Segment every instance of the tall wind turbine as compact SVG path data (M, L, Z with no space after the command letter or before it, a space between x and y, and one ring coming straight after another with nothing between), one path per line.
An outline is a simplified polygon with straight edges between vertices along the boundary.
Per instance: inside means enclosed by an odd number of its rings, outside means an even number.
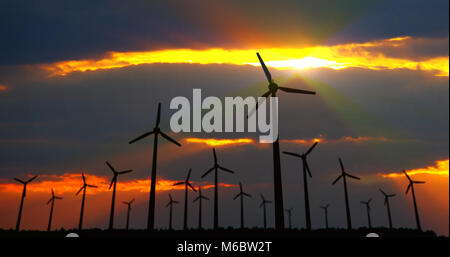
M52 196L50 199L47 203L47 205L51 203L51 205L49 219L47 231L51 231L51 226L53 214L54 204L55 200L60 199L64 199L61 197L59 197L55 195L53 188L52 188L51 192Z
M130 214L132 207L131 209L131 205L135 200L136 199L132 199L132 200L128 202L124 201L123 200L123 204L126 204L127 206L127 210L126 225L126 230L129 230L129 226Z
M291 230L292 228L292 212L293 208L290 208L285 210L288 214L289 229Z
M240 197L240 204L241 208L240 213L240 223L241 229L244 229L244 201L243 203L244 196L251 197L252 197L251 195L244 192L243 191L242 184L243 183L239 182L240 192L232 199L235 200L239 197Z
M349 174L345 171L344 166L342 162L341 158L339 158L339 161L341 169L341 175L332 183L333 185L337 182L342 178L343 179L345 198L346 209L347 221L347 226L350 231L352 229L351 218L349 203L348 199L347 182L346 178L348 177L354 179L360 180L361 179L357 177Z
M366 206L367 215L368 221L368 226L370 230L372 228L371 219L370 212L371 208L370 207L370 202L372 201L372 197L371 199L370 197L368 201L359 201Z
M173 200L173 199L170 193L169 195L169 201L166 206L167 207L165 208L170 207L169 218L169 230L172 230L172 224L173 208L173 204L177 204L180 202Z
M83 218L84 214L84 210L86 194L86 188L89 187L93 188L97 188L97 186L87 184L84 174L83 172L82 175L83 185L76 194L77 196L82 190L83 192L82 199L81 210L80 214L78 230L81 231L82 229Z
M189 188L195 192L196 192L196 190L189 181L192 169L189 169L187 177L185 181L179 182L174 184L174 186L179 185L185 185L185 196L184 215L184 224L183 226L184 230L187 230L187 223L188 217L187 219L188 211L188 192Z
M107 161L106 162L107 165L113 173L113 177L110 184L109 188L110 190L112 186L113 187L112 200L110 213L109 230L113 230L114 216L115 199L116 193L116 187L118 175L126 174L127 173L132 172L132 170L116 171L114 167Z
M277 137L276 141L272 144L273 148L273 156L274 178L274 185L275 207L275 226L277 230L282 230L284 227L284 213L283 202L282 183L281 174L280 155L279 138ZM264 97L276 97L278 89L285 92L290 93L306 94L315 95L316 93L312 91L303 90L278 86L274 81L270 73L258 52L257 56L261 64L263 70L269 83L268 87L268 91L261 96ZM255 111L258 107L258 102L255 109Z
M329 227L328 220L328 210L329 204L325 205L327 206L320 206L320 208L324 210L325 220L325 227L328 231Z
M403 172L409 181L409 184L406 191L406 195L408 193L411 188L411 190L414 207L415 214L417 226L418 231L422 231L422 230L419 217L418 209L416 201L415 193L414 188L414 184L422 184L426 182L422 181L416 181L412 180L406 172L404 169Z
M262 194L260 194L261 199L262 201L259 207L264 209L263 210L264 228L265 229L267 229L266 212L266 204L271 203L271 201L266 200Z
M203 196L200 185L198 190L199 194L198 197L193 200L193 202L199 201L199 211L198 216L199 214L198 223L198 229L201 230L202 228L202 200L209 200L209 198L204 196Z
M214 176L215 174L214 183L215 184L214 191L214 222L213 226L216 231L218 228L218 173L219 169L225 171L225 172L234 173L234 171L230 170L219 165L217 161L217 158L215 149L213 147L214 166L204 173L201 177L202 178L203 178L208 175L208 174L214 170Z
M16 231L19 231L20 227L22 212L23 207L24 199L26 195L26 188L27 184L31 182L38 177L36 176L33 177L26 181L16 178L13 179L23 184L23 188L19 210L18 217L16 225Z
M301 154L283 151L284 154L290 155L299 158L301 158L302 162L303 170L304 194L305 201L305 209L306 227L307 231L311 231L311 218L310 213L309 196L308 192L307 173L311 179L312 177L311 172L309 166L307 162L307 157L315 147L318 143L319 142L315 142L305 153Z
M160 135L167 140L177 145L178 147L182 145L161 131L159 126L160 122L161 102L158 105L156 124L153 130L142 135L130 141L129 144L131 144L150 135L154 134L153 156L152 167L151 179L150 196L148 213L148 217L147 230L154 230L155 203L155 195L156 177L157 159L157 155L158 135Z
M380 191L384 196L384 204L387 208L388 219L389 223L389 228L391 229L393 228L392 223L391 214L390 210L389 199L391 197L393 197L397 194L389 194L385 193L382 189L379 189Z

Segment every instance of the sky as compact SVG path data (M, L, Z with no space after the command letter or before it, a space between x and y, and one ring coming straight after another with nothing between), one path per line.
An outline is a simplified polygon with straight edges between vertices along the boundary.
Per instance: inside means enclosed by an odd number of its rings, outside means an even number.
M172 184L184 179L190 167L194 186L201 186L205 195L213 199L213 177L200 178L213 164L212 147L216 147L219 163L237 173L219 173L220 226L239 227L239 202L234 200L240 182L252 197L245 200L247 227L262 226L262 210L258 208L261 194L273 201L272 149L270 145L258 143L258 133L172 133L168 124L174 111L169 109L170 100L178 95L192 99L192 89L201 88L203 97L260 96L267 90L267 82L255 54L259 52L269 68L275 81L283 86L316 91L314 96L279 93L279 130L281 150L302 153L315 142L320 142L308 158L311 169L310 196L313 228L322 228L324 224L323 212L318 206L329 204L330 227L346 227L342 184L330 185L340 172L337 158L341 157L348 172L359 177L361 181L349 181L350 205L354 227L367 226L365 206L359 202L372 198L372 218L374 226L387 226L387 214L379 188L396 195L391 201L394 227L415 227L411 195L405 193L408 182L401 172L404 168L414 179L427 181L415 188L423 228L444 236L449 234L449 152L449 2L444 0L421 1L145 1L0 1L0 175L0 228L14 228L22 187L12 179L40 175L27 187L22 224L23 229L46 229L52 188L63 198L55 203L54 228L73 228L77 226L81 200L75 193L81 186L81 172L85 172L88 182L100 187L88 190L85 217L85 228L107 228L111 198L109 185L112 175L104 161L109 161L119 170L134 169L131 173L119 176L116 209L116 227L125 227L126 202L134 198L130 226L137 229L146 227L153 140L148 138L129 146L128 141L154 128L158 102L162 103L161 129L181 143L181 148L160 139L156 203L156 227L165 229L168 224L168 193L181 202L184 188ZM293 226L305 228L301 161L282 154L281 161L284 202L286 208L293 207ZM203 216L205 227L212 227L212 201L205 201ZM189 202L189 227L197 226L198 204ZM175 206L174 226L181 229L183 204ZM268 205L268 226L274 226L274 206ZM197 193L190 192L190 201Z

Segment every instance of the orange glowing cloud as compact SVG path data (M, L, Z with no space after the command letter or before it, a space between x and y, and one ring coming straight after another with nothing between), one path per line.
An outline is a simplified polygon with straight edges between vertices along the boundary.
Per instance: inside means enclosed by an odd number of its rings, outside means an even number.
M360 136L356 137L347 136L336 139L326 139L325 137L321 136L319 138L307 139L286 139L280 140L280 142L304 145L310 145L316 142L323 143L323 144L330 143L343 143L347 142L354 143L361 143L373 141L386 142L392 141L393 140L383 137L364 137Z
M409 37L400 37L383 40L361 43L353 43L330 46L317 46L301 48L265 48L262 54L267 66L279 69L304 69L324 67L333 69L356 68L361 68L374 70L395 69L421 70L434 72L438 76L449 76L449 56L435 57L419 61L410 59L406 57L390 57L380 52L380 48L398 49L407 46L413 39ZM109 52L102 59L70 60L41 65L41 67L49 72L50 76L63 76L76 71L93 71L103 69L114 69L134 65L158 63L166 63L170 64L177 63L251 65L260 66L259 62L255 61L255 53L258 49L224 49L215 48L202 50L186 49L172 49L138 52Z
M61 194L66 193L74 193L78 191L82 185L81 173L65 173L61 175L40 175L38 180L31 183L27 186L27 192L49 193L52 187L56 192ZM117 190L122 191L149 192L150 186L150 179L133 179L135 180L121 181L117 181ZM86 192L89 194L96 194L111 191L109 188L110 179L111 178L87 174L86 179L88 184L98 186L98 188L89 188ZM158 178L156 185L156 192L175 190L185 190L183 185L174 186L174 183L179 182L178 180L173 180ZM0 192L9 192L18 193L22 192L23 185L10 181L0 180ZM205 189L215 186L204 182L196 183ZM225 187L235 187L236 185L221 183L220 186Z
M204 138L187 138L183 140L188 143L206 144L205 145L216 147L219 146L240 145L238 144L252 144L255 142L254 140L249 138L229 139L224 139Z
M446 160L436 161L435 166L428 166L428 167L409 170L406 170L407 174L411 176L422 174L433 175L437 175L447 177L449 176L449 161L448 159ZM394 172L396 173L381 174L382 177L387 178L403 177L405 175L401 172Z
M0 84L0 93L2 91L6 91L7 90L7 86L3 84Z

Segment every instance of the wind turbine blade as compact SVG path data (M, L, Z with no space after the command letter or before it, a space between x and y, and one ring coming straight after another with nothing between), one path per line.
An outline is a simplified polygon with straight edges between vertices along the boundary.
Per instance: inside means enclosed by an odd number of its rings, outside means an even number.
M83 172L82 175L82 179L84 184L86 184L86 180Z
M201 178L203 178L207 175L213 170L214 170L215 167L213 167L211 168L202 175Z
M86 185L89 187L94 188L98 188L98 186L92 185Z
M247 118L252 115L256 112L260 104L263 100L258 98L257 102L256 100L256 107L249 111L246 117ZM262 97L267 98L271 93L271 91L268 91L261 96Z
M135 200L134 198L128 203L132 204Z
M372 198L369 198L368 202L369 204L372 200Z
M402 170L402 171L405 175L410 182L411 180L411 179L408 174L407 174L405 170Z
M188 177L187 175L186 181L189 181L191 174L192 169L190 168L188 172Z
M16 178L13 179L23 184L25 184L25 182L23 180Z
M378 190L385 196L387 196L387 194L381 189Z
M38 176L35 176L33 177L27 181L25 182L28 183L36 179Z
M307 155L315 148L318 143L319 142L315 142L308 150L305 154L306 155Z
M55 199L59 199L62 200L64 198L56 196L55 195Z
M193 187L191 183L187 182L187 185L195 192L197 192L197 190Z
M161 107L161 103L158 103L158 109L157 113L156 126L154 127L158 127L160 123L160 119Z
M129 144L131 144L137 141L150 135L154 133L154 131L150 131L152 132L148 132L144 134L143 134L140 136L130 141L129 140Z
M214 147L213 150L214 163L217 164L217 157L216 152Z
M307 172L310 177L311 178L312 178L312 174L311 174L309 166L305 158L304 161L305 167Z
M299 154L291 152L284 151L281 153L288 155L290 155L296 157L301 158L301 156Z
M166 204L166 208L170 206L172 202L170 202Z
M360 180L360 178L349 174L347 172L346 175L347 176L354 179L359 180Z
M178 182L173 184L173 186L177 186L180 185L185 184L185 181L181 181L183 182Z
M52 197L56 196L55 195L53 187L51 190Z
M80 188L76 193L77 196L85 187L86 186L84 186Z
M203 196L200 197L206 200L211 200L207 197Z
M410 183L407 188L406 192L404 193L407 194L408 193L411 187L412 183Z
M109 189L111 189L111 188L116 180L117 180L117 175L114 175L112 179L110 184Z
M413 183L419 184L423 184L426 182L424 181L413 181Z
M128 202L124 201L122 201L123 204L127 204L128 206Z
M244 195L251 198L252 196L250 194L244 193L243 192Z
M360 203L365 204L367 203L363 201L359 201L361 202Z
M171 201L175 204L178 204L180 202L178 201Z
M47 205L51 203L54 199L54 197L52 197L47 203Z
M292 93L308 94L315 95L316 93L312 91L298 89L283 87L279 87L277 88L285 92Z
M179 143L175 140L170 137L166 134L160 131L159 133L167 140L175 144L180 147L181 147L181 144Z
M134 170L126 170L118 172L118 174L124 174L132 172Z
M105 162L112 172L113 171L115 174L115 170L111 164L107 161Z
M272 203L272 201L266 201L266 203Z
M270 73L261 57L259 53L258 52L256 53L259 60L263 69L267 79L270 84L272 82L272 78Z
M340 157L339 160L339 161L342 172L344 172L344 166L342 161Z
M337 184L337 180L338 182L342 177L342 175L340 175L332 184L333 186L336 182Z
M198 201L201 197L199 196L197 197L192 201L194 202Z
M220 169L227 172L232 173L234 174L235 172L229 169L225 168L221 166L219 166L219 170Z
M241 197L241 193L237 194L233 199L234 200L236 200L240 195Z
M392 194L388 195L388 197L393 197L397 195L395 194Z
M264 202L262 202L259 207L260 208L266 203Z

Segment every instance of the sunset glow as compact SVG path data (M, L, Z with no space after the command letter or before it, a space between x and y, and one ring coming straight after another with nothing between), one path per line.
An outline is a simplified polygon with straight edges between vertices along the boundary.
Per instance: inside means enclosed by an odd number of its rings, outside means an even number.
M187 138L183 140L189 143L197 143L204 144L210 146L225 146L230 145L245 144L249 144L254 143L254 140L249 138L231 139L223 139L203 138Z
M446 160L436 161L435 166L428 166L428 167L409 170L406 170L407 174L411 176L423 174L434 175L443 176L448 178L449 174L449 161L448 159ZM382 177L387 178L404 177L404 174L401 172L393 172L395 173L381 174Z

